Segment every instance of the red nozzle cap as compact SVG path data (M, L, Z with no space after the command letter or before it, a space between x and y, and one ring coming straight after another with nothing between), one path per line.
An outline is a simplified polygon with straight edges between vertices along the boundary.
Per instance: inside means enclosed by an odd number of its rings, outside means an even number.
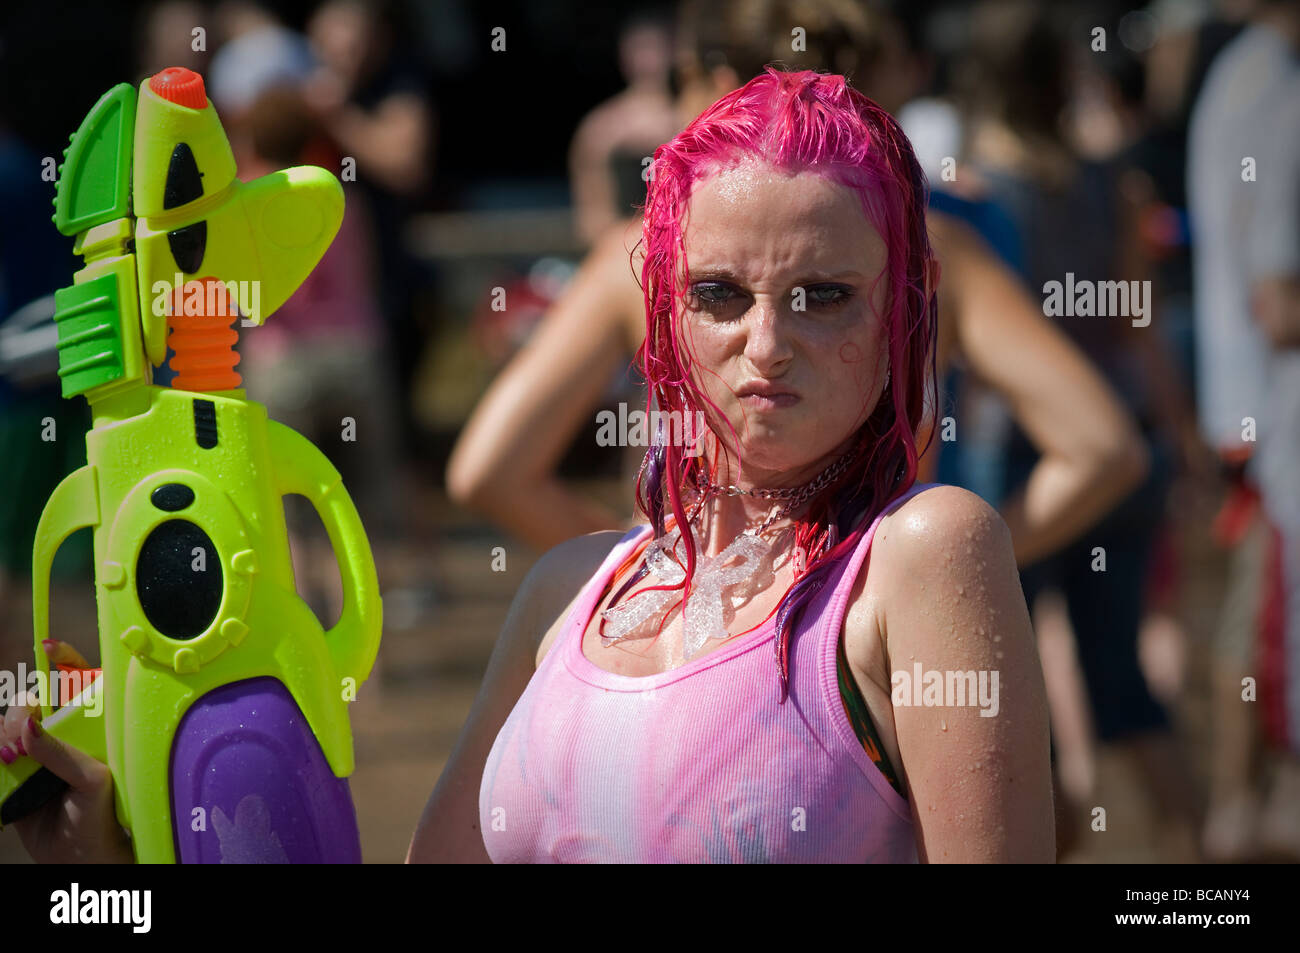
M207 101L203 79L199 74L182 67L169 67L152 76L149 81L149 87L155 94L172 103L197 110L207 107Z

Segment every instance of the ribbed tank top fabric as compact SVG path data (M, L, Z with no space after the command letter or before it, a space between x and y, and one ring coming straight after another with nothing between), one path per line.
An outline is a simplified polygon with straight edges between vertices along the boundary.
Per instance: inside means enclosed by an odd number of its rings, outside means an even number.
M651 532L648 524L635 528L616 544L592 578L496 738L486 762L480 790L479 815L486 851L495 863L691 863L695 862L810 863L916 862L915 835L909 805L874 765L853 731L839 696L835 652L852 585L865 561L882 514L809 603L791 635L789 697L778 704L773 617L758 628L672 670L639 678L601 670L581 652L586 626L616 567ZM887 512L933 484L916 484L890 506Z

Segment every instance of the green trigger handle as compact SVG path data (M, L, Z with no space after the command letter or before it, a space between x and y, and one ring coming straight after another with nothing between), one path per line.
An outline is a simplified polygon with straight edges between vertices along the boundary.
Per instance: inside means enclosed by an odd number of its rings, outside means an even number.
M382 608L376 571L369 543L355 506L334 466L312 443L292 429L269 419L267 436L276 490L280 495L300 494L311 502L325 527L339 565L344 601L342 612L336 624L325 633L327 645L340 676L353 678L358 686L367 677L376 657L382 629Z
M100 525L99 498L94 465L87 465L71 473L59 483L42 511L35 536L32 575L35 661L47 689L41 699L42 727L52 736L102 761L107 759L107 742L102 718L87 717L87 709L81 705L67 705L54 712L50 703L55 688L49 680L49 663L42 644L49 631L49 583L53 560L61 544L76 530ZM21 817L66 787L65 783L30 758L22 758L0 773L0 828ZM87 693L102 691L102 685L98 681L86 689ZM85 694L83 702L93 696Z
M59 483L42 511L35 536L32 573L35 659L38 668L48 680L49 665L42 642L49 637L49 583L53 560L61 544L76 530L96 526L100 523L99 498L95 467L88 464L72 472ZM47 718L52 712L48 693L42 700L42 715Z

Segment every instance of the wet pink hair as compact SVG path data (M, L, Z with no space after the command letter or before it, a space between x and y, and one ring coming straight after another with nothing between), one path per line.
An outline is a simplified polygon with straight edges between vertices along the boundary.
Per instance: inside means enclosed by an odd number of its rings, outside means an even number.
M800 572L777 608L775 648L782 702L788 691L789 643L795 619L827 581L837 563L852 552L875 516L915 482L918 459L917 437L927 412L926 388L935 386L936 299L927 278L934 261L926 231L927 184L907 138L891 115L850 86L843 76L807 71L790 72L769 68L706 109L672 140L656 149L644 212L642 286L646 304L646 336L635 358L648 384L647 413L653 401L661 412L679 412L683 421L708 406L714 419L727 419L691 378L692 361L680 335L687 271L682 222L693 188L709 175L752 156L788 172L814 171L858 194L865 217L886 243L887 302L882 320L889 378L885 391L856 435L854 460L841 477L823 490L796 521L796 543L807 554L827 549ZM637 505L650 521L656 538L664 534L666 505L680 528L688 525L680 490L701 475L707 457L686 455L683 447L659 438L650 449L636 485ZM697 546L691 531L682 532L686 553L683 605L689 597Z

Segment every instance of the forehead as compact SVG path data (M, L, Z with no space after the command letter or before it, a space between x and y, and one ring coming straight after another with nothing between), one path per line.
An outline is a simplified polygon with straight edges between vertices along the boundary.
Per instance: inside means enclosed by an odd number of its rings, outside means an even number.
M697 183L688 204L683 238L691 271L721 265L753 277L776 274L791 269L839 272L855 270L874 275L885 265L885 243L864 213L858 193L813 171L786 172L753 159L712 174Z

